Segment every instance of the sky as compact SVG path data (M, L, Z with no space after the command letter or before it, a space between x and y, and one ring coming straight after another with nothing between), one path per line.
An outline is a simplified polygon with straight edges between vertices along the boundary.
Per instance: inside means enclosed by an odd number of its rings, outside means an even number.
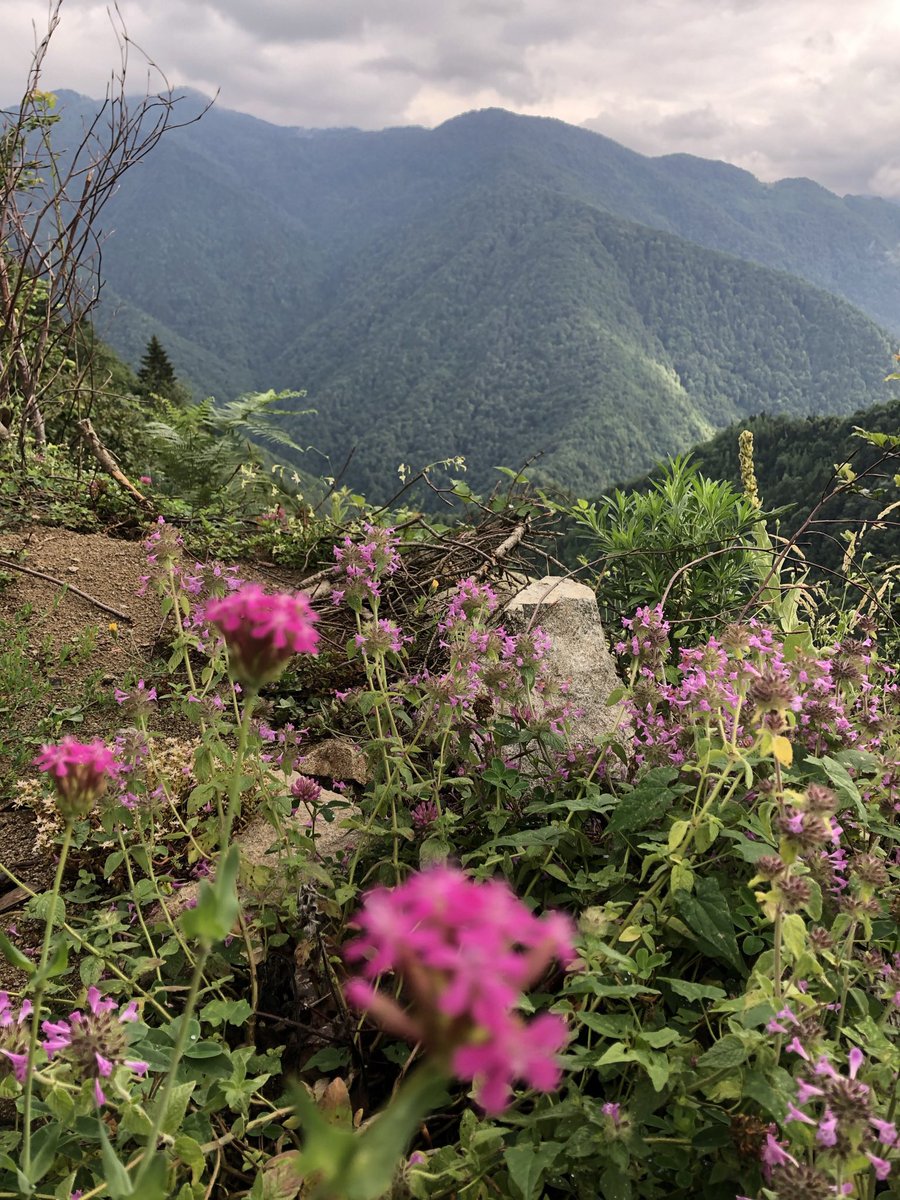
M876 193L900 199L899 0L118 0L129 37L178 85L220 94L219 104L280 124L317 127L354 125L368 130L409 123L432 126L469 109L499 106L521 113L555 117L605 134L644 154L682 152L734 162L766 180L805 175L838 192ZM105 2L62 0L61 17L47 60L43 85L100 95L118 56ZM0 78L11 91L0 103L14 102L38 31L46 30L48 0L0 0ZM133 83L140 88L146 71L133 53Z

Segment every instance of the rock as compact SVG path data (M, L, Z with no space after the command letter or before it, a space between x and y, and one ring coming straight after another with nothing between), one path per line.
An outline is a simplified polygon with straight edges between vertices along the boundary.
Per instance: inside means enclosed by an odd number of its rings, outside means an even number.
M312 812L303 803L285 822L306 835L313 833L318 860L334 857L348 847L354 834L344 827L343 818L351 813L358 815L356 805L348 806L346 799L337 793L322 789L317 806L332 802L339 806L334 821L328 823L320 816L313 831L310 827ZM234 842L240 847L242 868L268 867L277 870L278 856L267 853L278 837L270 822L259 812L251 818L246 826L234 835ZM173 919L198 898L200 882L196 881L185 885L166 899L166 908ZM158 920L162 915L157 906L151 913L151 920Z
M608 705L608 700L613 691L622 686L609 650L593 590L581 582L557 576L546 576L524 588L506 605L503 622L510 633L517 633L540 624L553 642L546 655L546 660L556 678L571 680L570 701L583 715L571 719L572 741L587 744L597 744L618 731L624 741L629 741L630 725L623 704Z
M330 738L313 746L297 759L295 765L299 773L318 778L327 778L343 782L353 782L363 785L368 782L369 776L367 760L362 751L350 741L342 738Z

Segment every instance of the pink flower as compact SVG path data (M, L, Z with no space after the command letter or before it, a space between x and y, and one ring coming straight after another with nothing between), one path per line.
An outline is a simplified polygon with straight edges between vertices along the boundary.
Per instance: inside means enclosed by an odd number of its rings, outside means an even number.
M112 751L99 738L85 744L68 735L59 744L43 746L34 762L41 770L51 774L57 793L57 808L65 819L71 821L87 815L106 790L109 782L118 772L118 764Z
M896 1127L892 1123L873 1117L870 1121L876 1132L879 1141L884 1145L893 1145L897 1139L897 1132Z
M256 584L246 584L228 596L210 601L206 607L205 617L220 629L227 645L233 674L255 688L278 677L292 655L298 653L317 653L318 632L313 627L318 618L311 608L306 595L282 593L269 594Z
M816 1137L818 1142L822 1145L828 1147L835 1146L837 1139L837 1119L834 1113L830 1109L826 1109L825 1113L819 1124Z
M308 776L298 775L292 782L290 790L294 799L308 805L314 805L319 798L322 790L318 782Z
M58 1054L71 1062L81 1077L94 1080L94 1096L99 1107L107 1102L100 1080L110 1078L118 1065L123 1065L139 1076L146 1075L148 1063L125 1058L127 1039L123 1026L138 1019L137 1003L132 1001L120 1009L113 998L102 996L98 988L91 986L87 991L88 1012L72 1011L68 1021L53 1022L45 1020L41 1027L45 1037L43 1047L50 1057Z
M799 1039L795 1037L786 1045L785 1050L799 1055L805 1060L809 1061L809 1056Z
M555 958L567 963L574 957L571 924L561 913L536 918L501 881L475 882L453 867L435 867L415 875L394 890L379 889L368 894L357 922L363 934L347 946L347 958L362 962L363 979L352 980L346 988L347 1000L399 1035L424 1042L458 1077L475 1081L478 1101L490 1113L502 1111L509 1102L512 1081L519 1079L538 1090L549 1091L559 1084L557 1056L567 1037L564 1020L546 1013L527 1024L514 1012L521 993L537 981ZM367 983L387 971L397 971L409 991L410 1012Z
M874 1168L876 1179L882 1181L888 1178L891 1170L891 1166L890 1162L867 1151L866 1156Z
M766 1167L770 1167L790 1164L796 1166L797 1162L776 1140L771 1132L767 1134L766 1141L761 1152L761 1158Z

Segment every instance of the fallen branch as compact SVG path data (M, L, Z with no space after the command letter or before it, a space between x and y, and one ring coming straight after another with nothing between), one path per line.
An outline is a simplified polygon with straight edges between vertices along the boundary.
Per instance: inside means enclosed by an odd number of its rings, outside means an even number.
M474 571L473 577L478 578L490 571L491 566L500 562L514 549L519 545L528 530L529 522L526 520L516 525L512 532L494 551L489 554L489 559Z
M6 568L48 581L75 594L89 603L107 613L129 622L133 623L134 618L128 614L108 605L67 582L40 571L0 558L0 568Z
M152 511L154 507L152 502L139 491L126 477L107 448L101 442L89 419L85 418L75 424L85 444L102 468L138 501L147 511Z

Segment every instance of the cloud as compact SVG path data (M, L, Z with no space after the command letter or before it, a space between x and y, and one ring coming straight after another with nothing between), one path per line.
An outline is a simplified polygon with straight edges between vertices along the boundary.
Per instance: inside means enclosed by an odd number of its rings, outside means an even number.
M326 0L119 0L130 35L176 83L221 93L221 104L279 123L304 126L355 125L368 129L407 123L433 125L466 109L491 105L556 117L597 130L647 154L685 152L732 161L768 179L805 174L837 190L900 194L900 119L892 97L900 6L892 0L569 0ZM105 4L96 0L63 0L61 23L48 60L44 83L98 94L118 58ZM22 81L33 40L32 21L44 28L46 0L0 0L0 79Z

